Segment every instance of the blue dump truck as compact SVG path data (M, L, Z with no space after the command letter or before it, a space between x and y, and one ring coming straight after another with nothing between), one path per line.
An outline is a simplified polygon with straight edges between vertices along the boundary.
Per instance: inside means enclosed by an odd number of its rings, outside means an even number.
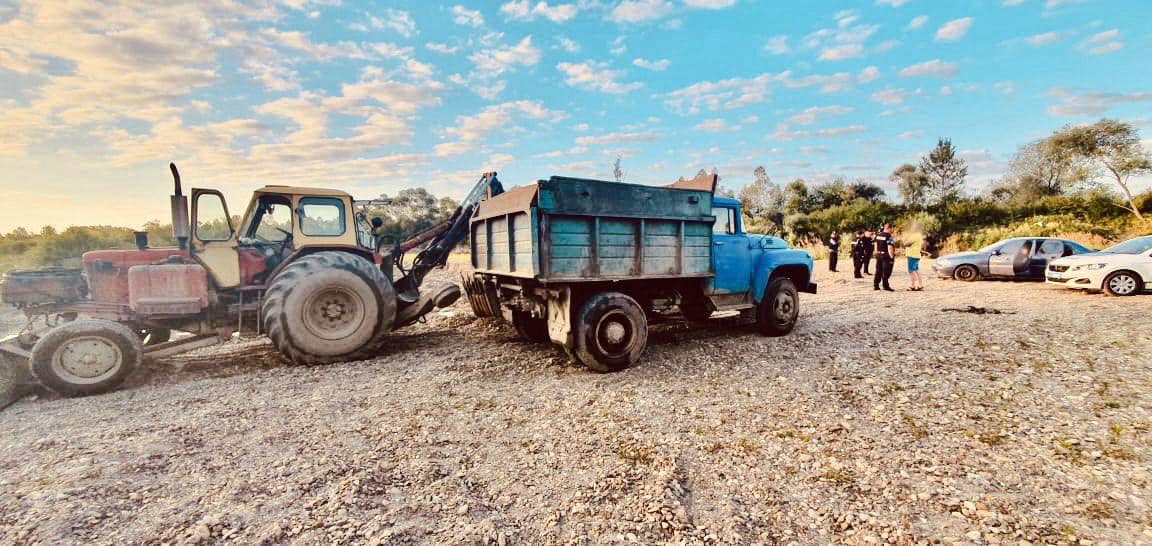
M476 316L498 316L512 323L522 339L560 344L569 355L593 370L604 372L618 371L638 362L645 348L649 323L682 317L694 322L703 321L716 312L738 311L755 319L758 332L776 337L791 332L799 316L799 292L816 293L816 285L811 281L813 260L807 252L788 248L782 239L743 232L739 200L714 196L717 176L706 175L660 187L555 176L528 186L514 188L480 202L470 224L470 244L473 273L463 281Z

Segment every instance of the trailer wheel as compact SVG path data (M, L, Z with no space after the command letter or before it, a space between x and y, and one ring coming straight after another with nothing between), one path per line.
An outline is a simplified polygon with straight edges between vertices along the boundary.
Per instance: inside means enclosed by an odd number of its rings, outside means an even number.
M105 320L77 320L54 328L40 338L32 349L30 361L31 371L40 382L57 393L70 397L97 394L111 390L120 384L141 362L143 349L139 336L131 329L121 324Z
M263 324L274 347L295 364L320 364L369 358L377 354L386 334L391 330L396 313L396 299L393 287L381 271L365 258L347 252L326 251L304 256L287 266L275 277L266 293L261 313Z
M578 360L589 368L599 372L612 372L622 370L637 362L645 348L648 334L647 321L643 310L633 298L619 292L608 292L594 295L582 305L578 314L573 351Z
M770 281L763 298L757 307L756 327L762 335L771 336L782 336L791 332L795 326L799 315L799 299L798 292L792 280L786 277L778 277Z
M517 333L521 339L531 342L541 343L550 341L547 319L531 317L531 314L523 311L513 311L512 316L512 323Z

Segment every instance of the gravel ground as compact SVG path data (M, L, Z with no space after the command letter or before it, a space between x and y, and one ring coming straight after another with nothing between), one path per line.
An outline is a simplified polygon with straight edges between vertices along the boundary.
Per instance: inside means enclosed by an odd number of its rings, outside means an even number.
M509 326L474 318L464 303L394 337L389 352L375 360L310 368L286 367L263 340L243 341L150 365L116 393L82 399L33 396L0 413L0 544L139 543L605 544L612 543L857 544L880 543L1152 543L1150 475L1152 382L1152 295L1115 299L1023 283L930 281L926 293L873 293L869 282L827 273L820 264L820 295L803 295L802 321L792 336L761 338L735 318L717 318L701 329L675 323L655 326L642 365L621 373L600 376L573 365L556 348L519 342ZM970 305L1000 310L1002 315L943 311Z

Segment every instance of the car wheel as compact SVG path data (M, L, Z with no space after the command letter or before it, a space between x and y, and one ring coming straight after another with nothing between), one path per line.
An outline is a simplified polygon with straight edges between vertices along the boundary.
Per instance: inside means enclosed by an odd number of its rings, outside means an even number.
M959 281L967 282L971 282L979 279L979 272L975 266L966 264L956 267L953 273L953 278Z
M1143 284L1142 279L1135 273L1128 271L1119 271L1111 274L1104 280L1103 285L1104 290L1110 295L1115 296L1132 296L1139 292L1140 288Z

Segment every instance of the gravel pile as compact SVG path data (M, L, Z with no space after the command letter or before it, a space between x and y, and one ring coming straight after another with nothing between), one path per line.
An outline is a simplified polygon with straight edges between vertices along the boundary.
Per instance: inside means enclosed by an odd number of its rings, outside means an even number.
M1152 294L1123 299L1075 293L1035 284L930 282L926 293L873 293L869 282L819 272L820 295L802 295L801 325L787 338L760 338L736 317L714 319L701 329L674 322L655 326L642 365L621 373L600 376L570 363L560 349L518 341L510 326L472 316L464 302L394 336L388 352L375 360L310 368L286 366L264 340L241 341L150 365L119 392L82 399L60 399L41 393L0 413L0 544L80 543L531 544L669 543L676 544L1152 543L1152 431ZM971 306L1001 314L943 311Z

